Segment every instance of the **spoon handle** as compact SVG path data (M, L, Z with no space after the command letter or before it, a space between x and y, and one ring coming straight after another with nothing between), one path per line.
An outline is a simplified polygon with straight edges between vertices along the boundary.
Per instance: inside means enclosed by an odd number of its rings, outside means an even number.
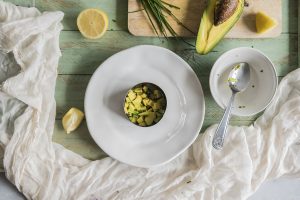
M216 131L212 142L212 146L216 149L218 150L222 149L224 141L225 136L227 132L227 127L229 120L231 116L231 111L233 106L235 95L237 93L233 92L227 107L225 111L221 121Z

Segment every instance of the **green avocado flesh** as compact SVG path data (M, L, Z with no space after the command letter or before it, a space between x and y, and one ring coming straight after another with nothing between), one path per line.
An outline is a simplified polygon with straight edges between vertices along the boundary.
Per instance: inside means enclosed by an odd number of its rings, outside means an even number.
M153 84L149 84L140 84L129 91L126 96L124 106L124 110L127 116L131 122L135 124L143 127L148 126L152 126L160 121L165 111L166 107L166 98L163 92L160 88Z
M218 25L214 25L214 19L216 7L219 2L218 0L208 0L208 4L203 14L200 25L197 37L196 45L196 49L198 53L202 54L206 54L210 52L226 34L235 24L238 20L243 11L244 5L244 0L238 0L238 4L236 9L232 15L224 22Z

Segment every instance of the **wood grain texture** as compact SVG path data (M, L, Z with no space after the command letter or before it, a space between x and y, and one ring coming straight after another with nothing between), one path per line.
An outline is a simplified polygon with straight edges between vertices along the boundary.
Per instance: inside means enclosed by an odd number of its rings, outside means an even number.
M49 11L60 10L64 12L65 16L63 20L64 30L78 30L76 24L76 20L78 13L84 9L92 7L99 8L107 12L110 20L108 29L112 31L128 30L127 24L128 14L128 1L124 0L4 0L18 5L27 6L33 6L37 7L40 11ZM298 0L282 0L282 33L298 33L297 23L298 13ZM262 0L250 0L253 1L264 1Z
M274 62L279 76L283 76L298 67L298 0L282 0L282 6L283 18L282 22L283 28L283 34L279 37L275 39L225 39L210 53L204 56L196 54L194 49L182 42L171 39L167 41L151 37L135 37L128 33L127 24L127 10L128 2L124 0L22 0L6 0L19 5L28 6L32 6L34 1L36 7L42 11L51 10L61 10L66 14L63 21L64 29L60 36L60 47L62 51L58 70L59 74L56 85L57 117L53 139L54 141L63 145L67 148L91 160L99 159L107 156L94 142L90 136L85 122L74 133L67 135L63 130L61 124L61 119L64 113L71 107L77 107L83 110L83 103L85 90L91 75L104 60L115 53L130 47L141 44L150 44L165 47L177 53L188 62L196 73L202 84L205 96L206 106L206 115L202 131L211 125L217 123L220 119L223 112L213 100L209 90L208 78L212 65L219 56L226 51L232 48L243 46L253 47L258 49L265 53ZM103 38L96 40L92 40L84 39L77 30L76 23L76 18L79 12L87 7L96 7L101 8L108 13L110 20L109 30ZM250 125L259 115L256 116L243 118L235 117L231 120L231 125ZM190 43L195 43L195 39L191 38L185 39Z
M275 39L263 39L259 40L255 39L241 39L237 40L233 39L225 39L218 44L214 49L215 50L207 55L200 55L194 52L195 50L181 41L177 41L173 39L168 40L168 41L150 37L135 37L124 31L113 31L105 35L102 39L93 41L92 40L84 39L78 32L72 31L65 31L61 33L60 41L61 39L60 46L63 52L58 70L60 74L92 74L99 65L106 59L113 54L125 49L136 45L147 44L162 46L175 52L187 61L198 75L209 75L211 67L215 61L221 54L230 49L242 46L257 48L266 54L274 62L279 76L283 76L297 67L298 50L296 34L283 34L279 37ZM186 39L186 41L192 44L195 43L195 39Z
M54 11L61 10L65 15L63 21L64 30L79 30L76 24L76 20L79 13L83 10L89 8L97 8L102 10L108 14L109 18L109 25L108 30L127 30L127 0L5 0L13 3L17 5L26 6L33 6L37 7L41 11Z
M229 33L226 36L226 38L272 38L277 37L281 34L282 30L282 5L281 0L247 0L248 6L244 8L243 14L239 20ZM174 20L171 16L166 16L167 20L173 28L176 33L180 36L184 37L189 36L189 37L194 36L198 31L199 24L201 20L202 14L206 6L206 0L165 0L169 3L177 6L181 9L171 9L174 14L179 20L181 22L193 32L192 33L184 28ZM129 30L133 35L138 36L156 36L156 34L150 23L145 11L133 12L135 11L143 9L143 8L138 0L128 0L128 26ZM276 20L278 24L275 28L263 34L256 34L255 18L255 14L260 11L263 11L268 15Z

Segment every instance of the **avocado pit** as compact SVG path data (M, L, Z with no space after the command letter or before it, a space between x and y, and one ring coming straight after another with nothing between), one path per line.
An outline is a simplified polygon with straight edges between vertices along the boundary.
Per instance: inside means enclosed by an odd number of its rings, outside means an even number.
M215 9L214 18L214 24L215 26L219 25L223 23L228 19L234 14L236 9L237 9L239 1L237 0L220 0L216 2L218 3L217 4Z

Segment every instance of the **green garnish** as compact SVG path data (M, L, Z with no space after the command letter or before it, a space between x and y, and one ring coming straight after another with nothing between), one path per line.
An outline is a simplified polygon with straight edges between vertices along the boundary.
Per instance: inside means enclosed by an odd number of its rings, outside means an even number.
M237 82L237 79L235 78L230 77L229 79L228 77L228 82L235 83Z
M240 67L240 65L237 65L233 68L236 70L238 70Z
M172 13L171 9L180 9L180 8L174 5L161 0L139 0L142 5L151 24L157 36L161 35L162 34L166 39L169 32L173 37L177 37L178 35L167 20L166 17L169 16L185 29L194 34L196 34L187 27Z

